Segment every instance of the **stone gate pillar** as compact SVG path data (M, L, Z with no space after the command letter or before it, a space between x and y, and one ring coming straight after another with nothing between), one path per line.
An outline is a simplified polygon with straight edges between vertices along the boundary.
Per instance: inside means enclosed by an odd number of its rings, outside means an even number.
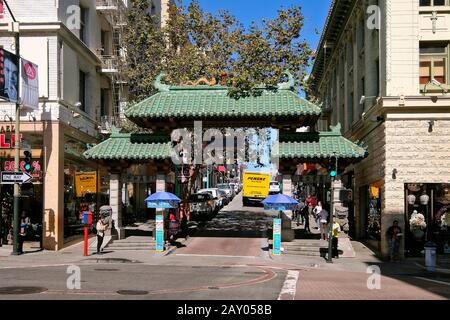
M125 238L125 230L122 223L122 186L121 175L117 173L112 173L110 176L110 204L112 211L112 223L111 234L114 239L121 239Z
M292 211L288 210L284 211L281 215L282 223L281 240L284 242L289 242L295 239L295 233L293 229L292 231ZM292 176L290 175L283 175L282 180L282 190L283 194L287 195L291 197L292 197L293 192L292 191Z

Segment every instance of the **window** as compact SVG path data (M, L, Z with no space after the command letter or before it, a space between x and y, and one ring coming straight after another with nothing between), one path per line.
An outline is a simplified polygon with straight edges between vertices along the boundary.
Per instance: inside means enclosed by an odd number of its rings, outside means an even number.
M86 24L87 19L88 9L81 7L80 10L80 32L79 37L82 42L86 43L87 41L87 32L86 30L87 26L87 22Z
M378 58L376 61L376 95L381 96L380 87L380 63Z
M359 82L358 89L358 102L360 110L357 115L358 119L361 119L363 113L365 109L365 104L360 104L360 98L365 95L365 77L361 77Z
M108 103L109 99L109 89L101 89L101 111L100 109L101 114L99 115L103 116L101 117L109 115L108 109L109 111Z
M352 90L349 95L347 115L347 130L350 129L353 123L354 117L353 113L354 99L354 94Z
M447 0L420 0L420 6L440 6L449 5L449 1Z
M86 73L82 72L84 71L79 71L79 100L81 104L80 108L83 112L84 111L86 110L85 106L86 102Z
M441 44L442 45L430 44L421 44L420 51L420 84L426 84L435 79L443 84L447 83L447 75L446 77L447 69L447 45Z

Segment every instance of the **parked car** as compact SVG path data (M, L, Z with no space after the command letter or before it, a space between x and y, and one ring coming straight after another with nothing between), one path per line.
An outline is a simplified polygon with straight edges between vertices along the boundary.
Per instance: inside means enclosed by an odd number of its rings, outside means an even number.
M279 182L275 181L271 181L269 187L269 195L279 194L280 192L280 186Z
M219 211L223 206L223 200L221 196L220 197L219 189L217 188L208 188L206 189L201 189L196 193L208 193L212 195L215 202L215 204L214 211Z
M231 187L230 184L226 183L219 183L221 184L217 184L217 188L224 190L227 194L227 195L230 200L230 201L234 198L235 194L234 188Z
M210 193L196 193L189 196L189 203L191 214L194 218L197 217L201 219L205 219L209 217L214 213L215 207L215 201L213 197Z
M237 194L240 192L239 185L238 183L230 183L230 185L234 190L236 195Z
M219 194L221 198L222 202L222 206L224 206L228 204L231 200L229 199L227 194L225 190L221 189L219 189Z

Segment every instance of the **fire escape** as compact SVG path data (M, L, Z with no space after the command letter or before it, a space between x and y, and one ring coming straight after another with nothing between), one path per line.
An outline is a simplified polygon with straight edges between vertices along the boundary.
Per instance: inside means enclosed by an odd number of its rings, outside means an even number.
M101 130L102 133L110 133L112 126L120 127L124 117L124 104L126 103L125 90L127 83L123 76L122 68L125 58L125 52L123 42L124 29L126 26L126 20L127 8L122 0L96 0L96 10L102 14L112 27L112 52L107 52L103 47L99 55L102 62L101 69L101 73L109 77L111 81L111 93L110 97L112 100L112 114L100 116Z

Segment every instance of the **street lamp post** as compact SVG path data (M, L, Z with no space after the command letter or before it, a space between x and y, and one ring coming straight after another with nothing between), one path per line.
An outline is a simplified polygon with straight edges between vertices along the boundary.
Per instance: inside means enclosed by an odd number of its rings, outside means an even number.
M332 236L333 226L334 204L334 183L337 176L338 168L338 158L334 153L335 162L334 171L333 169L330 173L331 179L331 187L330 189L331 193L330 198L330 219L328 231L328 250L327 263L332 263ZM332 159L330 159L331 163Z
M20 254L19 249L19 221L20 217L19 215L20 193L20 185L17 181L14 185L14 206L13 229L13 250L12 254L16 255ZM18 83L17 88L17 98L15 112L15 134L16 140L14 150L15 148L14 159L14 169L15 173L19 173L20 168L19 164L20 160L20 97L20 83ZM15 39L15 53L18 58L19 56L19 67L21 70L20 51L20 39L19 26L17 21L6 0L4 1L13 21L13 30ZM14 30L14 22L17 26L17 30ZM18 78L20 82L20 75Z

